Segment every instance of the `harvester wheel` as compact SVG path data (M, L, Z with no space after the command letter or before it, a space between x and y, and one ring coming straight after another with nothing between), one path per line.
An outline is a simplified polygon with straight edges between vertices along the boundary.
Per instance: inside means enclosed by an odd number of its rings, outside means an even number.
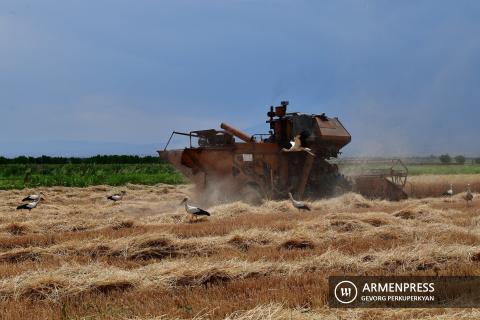
M335 177L333 193L334 196L338 196L348 192L352 190L352 185L351 183L343 174L335 173Z
M321 193L323 197L327 197L338 196L343 194L352 190L352 186L349 180L344 176L337 172L324 175L321 180Z
M257 205L261 204L262 200L262 196L261 193L257 187L253 185L247 184L243 189L241 193L242 195L242 201L253 205Z

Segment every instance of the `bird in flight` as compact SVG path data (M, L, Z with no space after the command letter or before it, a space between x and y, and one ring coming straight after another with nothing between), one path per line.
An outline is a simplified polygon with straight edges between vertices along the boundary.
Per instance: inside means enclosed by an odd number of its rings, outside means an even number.
M115 202L119 201L123 199L123 196L127 193L124 191L119 192L121 193L117 193L107 197L108 200L113 200L111 201Z
M310 207L306 205L303 201L299 201L295 200L290 192L288 194L293 205L293 206L299 210L302 210L311 211Z
M190 219L195 218L197 218L201 216L210 216L210 213L202 209L188 204L188 198L184 198L180 204L184 204L185 208L185 211L190 215Z
M301 135L298 135L294 137L294 140L290 141L291 146L290 149L283 148L282 151L287 152L295 152L304 151L312 155L315 155L311 150L310 148L306 148L302 146L301 137Z

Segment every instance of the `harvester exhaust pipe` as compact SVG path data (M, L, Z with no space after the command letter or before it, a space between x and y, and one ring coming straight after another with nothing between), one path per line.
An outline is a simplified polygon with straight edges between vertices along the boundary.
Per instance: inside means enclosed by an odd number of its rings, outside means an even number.
M231 126L225 123L221 123L220 127L229 133L245 142L254 142L253 137Z

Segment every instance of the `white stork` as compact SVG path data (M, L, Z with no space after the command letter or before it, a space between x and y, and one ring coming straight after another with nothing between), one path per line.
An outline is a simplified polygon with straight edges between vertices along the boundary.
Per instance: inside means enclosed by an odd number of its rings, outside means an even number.
M119 192L121 193L117 193L107 197L108 200L113 200L111 201L115 202L119 201L123 199L123 196L127 193L124 191Z
M306 148L302 146L301 139L301 135L298 135L294 137L294 140L290 141L291 146L290 149L283 148L282 151L285 152L295 152L304 151L312 155L314 155L310 148Z
M453 188L453 184L450 184L450 188L441 195L446 196L453 196L454 193Z
M295 200L290 192L288 194L293 205L293 206L299 210L302 210L311 211L310 207L305 204L304 202Z
M180 204L184 204L185 208L185 210L190 216L192 219L193 217L197 218L200 216L210 216L210 213L200 208L188 205L188 198L184 198Z
M470 184L468 184L467 187L466 193L464 197L465 201L466 199L467 205L468 207L468 205L470 204L468 203L473 201L473 193L472 193L470 188Z
M31 202L20 205L15 209L18 210L24 210L22 209L28 210L30 211L36 207L42 198L43 197L39 197L38 200Z
M40 199L42 197L44 197L43 193L41 192L37 194L33 194L29 195L22 200L23 201L36 201Z

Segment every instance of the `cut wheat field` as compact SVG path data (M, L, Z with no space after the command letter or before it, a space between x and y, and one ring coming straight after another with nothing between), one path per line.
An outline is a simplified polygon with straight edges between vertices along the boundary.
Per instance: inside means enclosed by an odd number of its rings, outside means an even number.
M190 185L175 186L163 185L147 186L129 185L122 187L99 186L84 188L53 187L37 189L45 194L45 201L31 212L14 210L21 199L32 190L0 190L0 319L292 319L479 319L479 309L332 309L327 306L327 284L329 275L480 275L480 200L477 194L472 205L467 207L462 195L466 183L471 183L475 191L480 190L480 175L457 176L415 177L412 181L417 198L399 202L368 200L357 194L349 193L335 198L310 202L312 212L297 212L288 201L266 201L257 207L240 202L226 203L207 203L198 198ZM179 202L186 196L212 213L211 217L190 223ZM122 190L127 192L123 200L116 204L106 200L106 195ZM459 193L450 198L438 197L452 182Z

